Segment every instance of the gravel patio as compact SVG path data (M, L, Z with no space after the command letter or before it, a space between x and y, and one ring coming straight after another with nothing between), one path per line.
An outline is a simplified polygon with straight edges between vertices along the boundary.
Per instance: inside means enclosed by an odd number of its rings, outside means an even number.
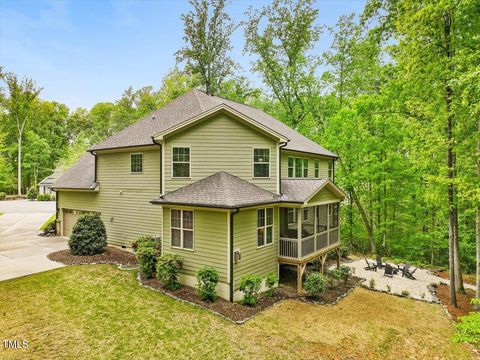
M388 286L390 286L390 293L399 295L405 290L409 292L408 297L432 302L437 301L436 297L432 294L428 288L432 284L447 283L449 282L437 276L433 275L430 271L419 268L415 271L414 276L417 280L412 280L402 276L400 271L392 277L384 276L384 268L373 271L364 269L367 265L364 258L345 264L353 269L356 276L365 278L364 286L369 286L371 278L375 280L375 290L388 291ZM398 264L391 264L396 269ZM368 259L370 263L374 263L374 260ZM417 267L412 267L411 270L415 269Z

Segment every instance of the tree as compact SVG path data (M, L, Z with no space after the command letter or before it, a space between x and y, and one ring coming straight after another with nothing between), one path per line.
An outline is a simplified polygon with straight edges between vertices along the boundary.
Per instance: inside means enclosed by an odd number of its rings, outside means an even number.
M230 16L225 10L226 5L225 0L190 0L190 4L194 8L186 14L182 14L181 18L184 24L184 34L183 39L186 45L176 52L177 62L186 64L185 69L186 73L192 76L199 76L208 94L216 94L225 78L233 74L237 64L228 56L228 52L232 49L231 41L231 37L236 27Z
M8 114L7 119L15 124L15 126L17 133L17 189L18 195L22 195L22 142L26 126L33 118L35 107L35 102L42 89L37 87L32 79L25 78L19 81L16 74L12 73L6 73L0 72L1 79L6 83L9 93L9 97L5 99L4 105Z
M284 110L283 120L294 128L298 127L313 110L316 105L316 98L319 93L318 83L315 74L319 64L319 57L309 53L320 38L321 27L315 23L318 16L318 10L313 8L314 0L274 0L272 5L264 7L260 10L248 9L248 20L245 25L245 52L259 57L253 62L253 70L261 75L263 81Z

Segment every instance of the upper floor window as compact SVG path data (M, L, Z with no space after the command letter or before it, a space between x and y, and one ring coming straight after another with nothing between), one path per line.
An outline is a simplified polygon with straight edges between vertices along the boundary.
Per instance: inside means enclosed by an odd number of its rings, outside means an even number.
M143 154L139 153L132 153L134 154L130 154L131 166L131 173L142 173L143 171Z
M316 179L320 178L320 162L319 160L315 160L314 164L315 168L314 166L314 173Z
M265 209L257 209L257 246L260 247L274 243L273 242L273 208L269 208Z
M270 149L259 148L255 148L253 156L253 176L256 178L266 178L270 177Z
M333 181L334 179L334 166L333 161L329 161L328 164L328 178Z
M295 157L288 157L288 177L293 178L291 177L302 178L307 178L308 176L308 159L304 159Z
M190 147L172 147L172 177L177 178L190 178Z
M171 209L171 246L173 247L186 249L190 250L194 250L194 218L193 211L189 210L183 210Z

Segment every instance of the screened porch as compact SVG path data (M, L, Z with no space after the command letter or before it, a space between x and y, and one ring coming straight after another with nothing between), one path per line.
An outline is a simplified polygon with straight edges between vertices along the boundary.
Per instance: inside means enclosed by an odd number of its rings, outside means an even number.
M339 245L339 202L329 204L298 208L294 208L280 207L280 226L279 257L287 259L303 260L314 257L318 254L336 247Z

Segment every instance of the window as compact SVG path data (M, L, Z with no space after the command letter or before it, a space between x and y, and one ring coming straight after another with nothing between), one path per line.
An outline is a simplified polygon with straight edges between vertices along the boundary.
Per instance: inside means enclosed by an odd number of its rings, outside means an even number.
M253 162L254 166L253 173L254 178L268 178L270 175L270 149L255 148L253 158L254 156Z
M334 179L334 166L333 161L329 161L328 164L328 178L333 181Z
M190 178L190 148L186 147L173 147L172 152L172 177L177 178Z
M257 246L260 247L274 243L273 242L273 208L269 208L265 209L261 209L257 210Z
M320 162L319 160L315 160L314 164L315 168L314 173L315 178L320 178Z
M139 153L135 153L137 154L131 154L131 173L142 173L143 171L143 154Z
M292 157L288 157L288 176L289 178L293 178L294 176L294 158Z
M303 176L304 178L308 178L308 159L303 159Z
M291 178L295 177L296 178L307 178L308 176L308 159L305 159L293 157L288 157L288 177Z
M171 246L173 247L186 249L193 250L194 227L193 211L187 210L181 210L171 209Z

